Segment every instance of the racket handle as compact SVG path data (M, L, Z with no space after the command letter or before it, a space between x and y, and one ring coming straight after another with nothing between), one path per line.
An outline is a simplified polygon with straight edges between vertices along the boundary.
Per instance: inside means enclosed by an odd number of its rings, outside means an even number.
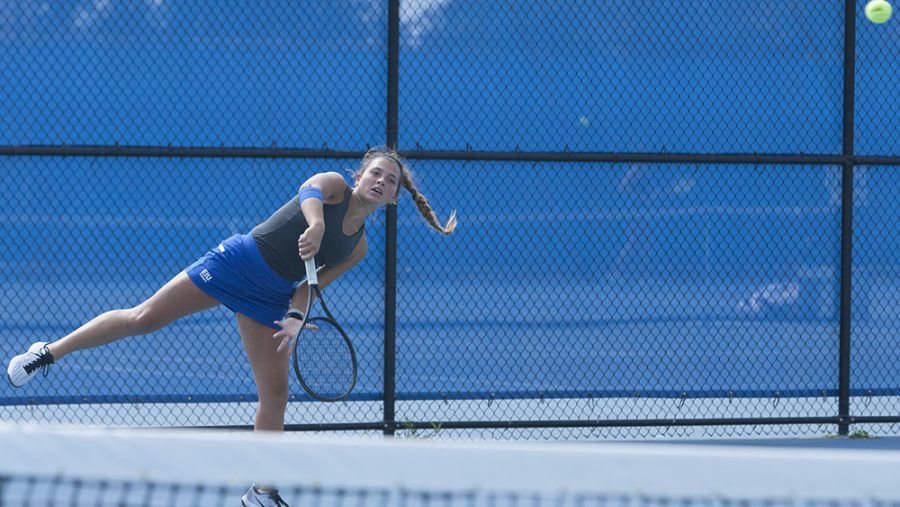
M306 259L305 263L308 285L310 286L314 285L318 285L317 272L314 258L311 259L307 260Z

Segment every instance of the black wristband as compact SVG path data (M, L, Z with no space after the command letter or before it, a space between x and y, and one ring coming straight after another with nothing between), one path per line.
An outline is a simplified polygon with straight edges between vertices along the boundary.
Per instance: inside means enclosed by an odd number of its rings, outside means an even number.
M292 308L287 311L282 320L285 320L289 318L293 318L297 319L301 321L304 319L304 313L298 310Z

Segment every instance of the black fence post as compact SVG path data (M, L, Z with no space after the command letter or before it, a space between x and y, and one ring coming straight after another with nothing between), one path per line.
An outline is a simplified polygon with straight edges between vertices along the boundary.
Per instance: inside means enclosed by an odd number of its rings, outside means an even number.
M841 224L840 275L839 359L839 389L838 412L841 421L838 425L838 435L845 436L849 434L850 394L851 321L852 257L853 209L854 139L854 112L855 74L856 0L845 0L844 53L843 73L842 166L842 201Z
M384 405L383 412L384 434L390 436L394 434L395 426L395 384L396 305L397 215L396 205L389 205L386 209L385 273L384 328ZM389 0L388 6L387 103L387 118L386 145L396 150L398 137L398 100L399 58L399 0Z

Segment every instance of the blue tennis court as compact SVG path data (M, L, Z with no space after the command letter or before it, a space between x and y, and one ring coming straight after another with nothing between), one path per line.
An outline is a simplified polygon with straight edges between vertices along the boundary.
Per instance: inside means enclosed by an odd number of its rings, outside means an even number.
M536 208L528 198L497 208L472 195L454 193L437 165L423 162L419 174L434 187L433 202L460 208L461 231L447 241L429 234L406 204L400 207L400 256L398 265L397 394L399 399L647 396L652 397L833 396L837 390L838 338L837 303L838 207L811 205L829 199L829 171L800 167L787 174L773 168L753 177L731 168L657 168L647 184L691 181L689 190L635 206L634 198L610 193L621 175L603 168L547 167L565 174L566 187L543 201L549 208ZM281 163L231 162L230 185L279 179L285 184L231 196L228 210L218 206L220 191L197 194L189 189L204 178L204 164L163 171L149 161L69 160L59 167L47 166L49 204L68 208L65 218L39 214L45 202L21 201L0 226L17 253L4 261L3 354L11 355L34 340L57 338L104 310L136 304L223 237L252 228L298 177ZM55 369L52 388L25 387L24 396L56 401L145 399L229 401L255 396L233 320L224 309L196 316L149 336L128 339L109 348L73 356ZM360 352L360 383L353 396L371 400L382 396L383 330L381 217L369 225L370 257L342 283L327 289L336 315L348 326ZM890 326L892 310L880 303L894 288L893 282L873 278L860 283L858 309L869 313L855 328L867 341L854 350L855 392L896 395L896 382L878 372L891 372L898 339ZM8 189L26 184L29 166L19 162L3 177ZM500 169L515 178L515 167L472 170L466 178L488 180ZM73 194L64 173L85 171L86 178ZM881 253L878 262L892 262L891 242L872 244ZM744 178L732 195L722 196L721 181ZM562 197L590 187L599 189L574 202ZM772 177L783 187L777 196L766 192ZM149 213L136 214L135 202L150 204ZM543 238L540 252L530 244L533 238ZM152 195L144 186L159 176ZM47 316L48 299L58 310ZM338 168L340 160L322 166Z

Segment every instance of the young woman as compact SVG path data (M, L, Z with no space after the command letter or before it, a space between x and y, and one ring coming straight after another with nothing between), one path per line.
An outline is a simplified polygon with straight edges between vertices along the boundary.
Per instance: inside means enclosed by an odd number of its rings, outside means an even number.
M20 387L66 355L79 350L103 345L124 337L150 333L188 315L223 304L235 312L241 338L254 373L259 399L254 429L258 431L282 431L289 392L289 359L294 339L298 334L302 313L296 309L306 309L307 287L296 283L305 277L304 261L315 257L320 287L324 287L359 263L368 252L363 223L370 214L390 203L396 203L401 185L408 190L422 215L431 227L445 235L450 234L456 226L455 212L442 226L426 199L417 189L410 173L394 150L379 148L368 151L353 176L354 186L349 186L342 175L332 172L315 174L302 184L298 194L248 234L229 238L177 275L147 300L133 308L109 311L96 317L57 342L35 342L26 352L11 359L6 372L11 385ZM244 498L245 505L285 505L275 490L263 491L253 487Z

